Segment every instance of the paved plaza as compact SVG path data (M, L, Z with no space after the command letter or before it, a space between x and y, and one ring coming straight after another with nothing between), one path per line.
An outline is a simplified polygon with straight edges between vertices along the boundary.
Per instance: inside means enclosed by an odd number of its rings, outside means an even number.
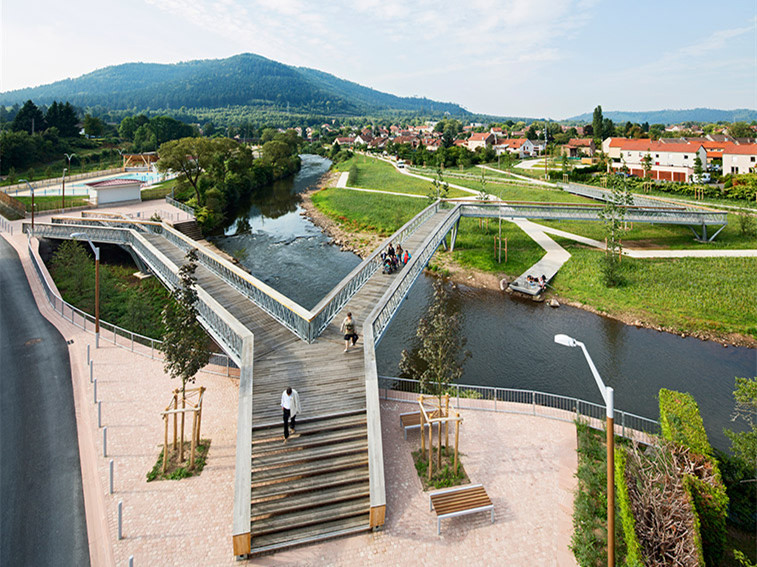
M181 384L165 375L161 362L101 340L101 349L94 349L94 336L65 320L48 305L26 249L27 240L16 221L13 235L2 233L17 249L41 313L57 327L69 343L91 558L93 565L127 565L131 555L136 565L240 565L231 554L231 530L237 411L237 379L201 372L196 385L206 386L201 436L212 440L208 462L200 477L176 481L146 482L145 476L157 460L163 441L163 424L159 414L169 402L172 390ZM428 496L422 490L409 453L420 443L418 431L411 431L406 441L399 425L399 413L415 409L412 403L384 401L381 408L387 499L387 520L384 530L324 542L251 559L247 563L255 565L332 565L379 564L448 565L473 561L481 565L576 565L570 549L572 494L575 487L576 451L575 427L570 423L532 416L464 410L460 438L462 461L472 483L483 483L495 507L495 523L484 513L443 520L441 536L437 536L435 515L428 510ZM102 425L107 427L107 457L103 457L102 438L86 356L87 345L91 345L98 399L102 401ZM127 210L149 217L156 208L178 215L178 211L161 202L136 204ZM117 503L123 502L123 539L117 540ZM108 494L109 460L114 460L114 494ZM279 400L255 400L255 404L278 404Z

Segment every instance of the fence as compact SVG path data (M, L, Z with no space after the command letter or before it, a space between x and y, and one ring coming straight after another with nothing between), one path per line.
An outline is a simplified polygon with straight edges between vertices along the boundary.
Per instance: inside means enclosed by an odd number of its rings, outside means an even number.
M470 385L454 384L446 386L445 391L450 394L450 402L458 409L463 409L531 415L570 422L583 418L593 427L599 429L604 427L606 415L606 406L571 397L529 390ZM616 409L614 413L616 434L642 443L651 444L652 437L660 434L660 423L654 420ZM379 391L384 400L415 402L421 390L419 381L394 377L379 376Z
M61 298L54 290L46 275L47 270L40 265L41 261L33 250L30 239L28 246L29 254L36 273L45 293L47 300L56 312L76 326L88 332L95 333L95 317L73 306ZM153 359L163 360L163 354L159 347L163 341L132 332L106 321L100 320L101 339L144 356L148 356ZM210 363L205 367L204 371L214 374L239 377L239 369L235 362L227 355L222 353L212 353Z
M66 182L72 182L78 180L95 178L96 177L111 175L123 172L123 168L119 167L105 170L101 170L66 176ZM61 184L62 177L54 177L52 178L37 180L32 182L36 193L37 189ZM17 193L20 191L28 190L26 183L21 183L17 184L0 187L0 193Z
M170 197L171 196L166 196L165 199L166 203L175 207L189 214L193 217L195 217L195 210L187 205Z

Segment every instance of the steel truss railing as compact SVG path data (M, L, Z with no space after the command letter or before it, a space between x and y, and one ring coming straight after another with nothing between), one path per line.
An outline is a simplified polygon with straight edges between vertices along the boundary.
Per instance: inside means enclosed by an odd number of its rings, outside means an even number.
M450 403L458 409L462 409L533 415L569 422L584 419L592 426L601 429L604 425L606 417L606 406L572 397L530 390L459 384L452 384L444 386L444 391L450 395ZM661 430L659 422L645 417L615 409L614 416L617 435L640 441L660 434ZM379 386L383 399L395 401L416 401L416 397L422 392L420 381L395 377L379 376Z

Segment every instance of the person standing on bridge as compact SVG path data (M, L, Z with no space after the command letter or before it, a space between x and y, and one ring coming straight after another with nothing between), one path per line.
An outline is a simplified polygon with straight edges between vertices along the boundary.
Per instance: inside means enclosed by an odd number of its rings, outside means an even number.
M300 400L298 392L290 386L282 393L281 400L281 406L283 411L284 433L284 443L288 442L290 423L291 425L291 433L295 433L295 419L300 410Z
M355 323L352 317L352 313L348 312L340 327L340 331L344 333L345 348L343 352L347 352L349 348L351 341L354 347L358 339L358 335L355 331Z

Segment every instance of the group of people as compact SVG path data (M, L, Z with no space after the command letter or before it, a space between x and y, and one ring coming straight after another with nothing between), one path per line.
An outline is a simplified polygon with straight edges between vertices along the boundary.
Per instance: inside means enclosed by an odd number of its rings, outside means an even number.
M409 262L411 256L407 250L403 250L401 244L398 244L396 250L391 243L390 243L386 252L382 252L381 255L383 267L383 272L387 274L393 273Z
M545 290L547 286L547 280L545 275L541 275L540 277L530 276L532 275L527 275L527 280L528 284L532 287L539 286L541 292Z

